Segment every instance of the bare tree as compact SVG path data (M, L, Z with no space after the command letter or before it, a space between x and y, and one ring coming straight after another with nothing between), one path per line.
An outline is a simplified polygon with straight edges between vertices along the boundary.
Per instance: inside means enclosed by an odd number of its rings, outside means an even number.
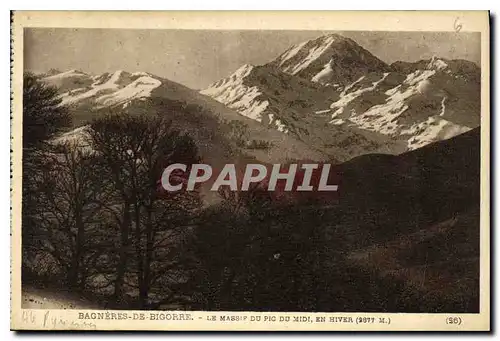
M36 187L30 189L37 193L35 212L40 251L50 254L64 271L68 285L74 288L81 288L85 281L83 263L89 229L99 221L99 215L103 200L102 184L101 184L93 155L68 143L63 145L55 146L50 153L45 153L47 167L41 172L30 175L36 182Z
M23 78L23 145L25 148L39 145L41 142L46 141L55 134L62 128L71 126L71 117L66 107L61 105L61 100L59 96L57 88L42 82L34 73L26 72Z
M150 288L157 280L163 266L155 260L155 254L159 253L158 249L167 247L176 234L174 231L189 223L189 213L199 205L198 193L181 192L174 195L163 192L160 183L162 172L167 165L174 163L183 163L190 164L198 162L197 149L190 138L172 129L170 123L160 116L151 117L122 115L109 115L94 122L90 133L92 144L104 163L105 174L100 174L112 182L120 201L120 216L118 220L120 228L120 239L119 256L115 284L115 297L118 301L124 293L124 285L127 284L138 291L139 308L147 307ZM130 270L131 265L134 269Z
M40 233L37 229L36 209L38 196L35 189L37 179L36 175L44 171L49 165L46 157L48 145L47 141L58 132L70 125L71 119L66 107L62 106L57 89L44 83L34 74L28 72L23 75L23 195L22 224L23 246L23 271L27 270L26 265L34 256L33 250L37 248L39 243L37 237Z

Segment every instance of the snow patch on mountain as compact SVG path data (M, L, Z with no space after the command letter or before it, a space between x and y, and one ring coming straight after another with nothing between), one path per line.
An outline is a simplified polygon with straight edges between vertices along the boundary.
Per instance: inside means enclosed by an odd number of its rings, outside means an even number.
M52 75L44 78L44 80L50 82L56 80L58 80L71 77L86 77L89 75L79 70L73 69L67 71Z
M131 74L133 75L131 76L136 77L143 77L141 76L151 77L152 75L146 72L135 72Z
M302 77L316 83L327 85L334 84L340 84L344 86L350 83L364 74L372 72L390 72L390 67L351 39L338 34L328 34L293 46L286 51L270 63L285 73Z
M331 64L332 62L332 60L331 60L326 64L325 64L322 70L312 78L312 81L315 82L322 83L322 80L327 79L329 79L333 73L333 69Z
M286 67L283 71L288 72L294 75L307 67L315 60L320 57L323 53L327 51L330 46L332 45L335 40L334 36L328 36L324 39L322 44L315 46L309 49L307 56L298 63L293 66ZM306 44L302 45L303 46Z
M374 91L381 82L385 80L389 73L384 73L381 79L372 83L371 87L362 88L358 90L349 93L348 91L356 84L363 80L364 76L359 79L341 93L339 100L331 104L330 109L337 109L332 115L332 119L333 119L340 115L344 113L346 106L354 100L365 93L369 92Z
M469 131L471 128L460 126L449 121L436 116L431 116L426 121L414 124L407 129L401 131L401 135L409 135L411 136L408 141L408 149L413 150L424 146L430 143L449 138Z
M288 133L289 131L289 129L280 121L282 120L276 119L274 118L274 114L268 114L269 122L270 125L274 124L277 128L277 130L284 133Z
M106 77L96 79L96 80L88 91L84 91L87 89L77 89L69 91L61 95L63 105L69 105L97 96L103 92L116 90L119 88L116 82L119 77L114 75L105 81L104 80Z
M230 77L234 79L239 78L243 78L249 75L250 73L254 68L254 66L249 64L244 64L244 65L234 72L234 74Z
M444 61L440 59L435 56L433 56L429 63L427 67L429 69L434 69L440 71L446 69L448 66L448 64Z
M146 76L142 76L126 86L108 95L104 95L99 97L96 101L102 105L107 106L119 104L123 104L130 101L134 99L150 97L153 90L160 86L161 86L162 82L154 78Z
M403 127L397 123L398 117L408 109L408 105L407 101L410 97L423 92L428 83L428 78L432 76L435 72L434 70L419 70L407 76L402 84L386 92L386 94L390 94L384 104L376 105L370 108L365 112L358 115L353 115L348 119L357 126L363 129L374 131L387 135L391 135L398 134ZM336 113L343 109L339 108ZM333 119L336 116L334 112Z
M89 143L90 137L90 132L91 128L90 125L84 125L62 134L52 140L53 145L69 145L73 147L76 147L83 151L92 151L93 149Z
M68 132L64 133L58 137L54 139L54 143L55 142L59 144L63 144L69 142L75 142L80 141L88 137L88 132L90 128L90 126L89 125L85 125L77 128Z
M445 95L442 99L441 104L441 110L439 114L439 116L444 116L444 115L446 111L446 105L445 105L447 98Z
M138 72L131 74L123 70L119 70L112 73L106 73L95 76L91 76L75 69L65 72L44 78L43 80L51 84L58 86L62 92L61 96L62 105L77 105L88 104L92 106L102 107L120 104L126 104L135 99L150 97L153 90L162 85L162 81L144 72Z
M378 145L390 144L395 152L401 152L406 144L408 149L418 148L428 143L451 137L478 125L479 108L476 99L480 73L476 65L466 61L435 58L413 62L395 62L390 66L350 39L337 34L330 34L292 46L271 62L262 66L245 65L228 77L220 80L201 92L236 110L241 114L274 127L279 131L292 133L305 141L309 139L326 147L341 146L351 151L356 148L351 141L356 141L362 152L375 151Z
M47 83L58 88L62 92L70 91L75 89L82 88L89 86L93 81L91 76L79 70L71 70L63 72L56 73L55 74L56 70L52 70L41 79Z
M281 66L288 60L294 57L302 48L307 42L308 41L305 41L301 43L293 46L290 48L283 54L279 57L279 66Z
M423 101L436 95L435 90L432 90L432 79L436 73L445 69L448 64L438 59L432 59L424 70L418 70L407 75L405 80L400 84L384 92L383 95L387 96L382 104L375 105L360 113L351 108L349 113L345 112L351 103L371 91L376 91L378 86L386 79L389 74L385 72L383 77L368 87L361 88L355 91L350 91L362 81L363 77L357 80L346 88L340 95L340 99L331 105L331 109L336 111L332 113L330 124L335 125L348 125L394 137L401 137L407 139L407 146L409 150L420 148L430 143L449 138L467 131L472 128L459 125L443 118L447 109L446 107L447 95L442 96L439 111L429 112L430 116L408 124L408 118L401 120L401 115L407 111L413 97Z
M344 96L353 88L359 83L366 78L364 77L366 76L362 76L357 79L357 80L350 84L346 86L344 90L342 91L341 96Z
M346 123L347 122L343 119L334 119L330 121L330 124L337 125L342 125Z
M244 80L251 72L255 67L251 65L243 65L230 76L209 86L207 89L200 91L201 94L209 96L233 109L237 110L241 114L257 121L262 122L262 113L265 111L269 104L268 100L259 100L259 98L262 94L259 89L255 86L250 87L244 84Z

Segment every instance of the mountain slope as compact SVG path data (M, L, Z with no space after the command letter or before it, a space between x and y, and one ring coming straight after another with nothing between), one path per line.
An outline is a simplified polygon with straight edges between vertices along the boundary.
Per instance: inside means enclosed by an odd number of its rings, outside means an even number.
M43 78L44 82L57 86L61 92L62 104L74 107L103 107L124 104L136 98L145 98L150 96L151 92L163 83L157 77L145 73L130 73L120 70L113 73L106 73L96 76L92 76L77 70L68 71Z
M342 85L346 86L354 81L362 75L372 72L385 72L390 70L389 66L366 50L351 39L338 34L329 34L291 47L269 64L278 68L283 71L299 77L323 84Z
M342 231L352 262L367 269L376 270L381 274L399 279L424 292L426 298L417 309L425 311L471 312L479 310L479 253L480 219L480 129L478 128L444 141L436 142L414 151L395 156L385 155L364 155L340 165L339 204L336 210L339 223L331 232ZM437 305L444 300L450 302L449 308Z
M345 124L354 125L362 129L374 131L393 137L405 138L409 150L421 147L429 143L452 137L479 125L480 95L480 85L478 81L479 68L472 69L470 73L462 74L455 72L456 68L451 67L443 60L434 58L425 62L419 62L412 68L408 67L409 71L416 70L406 75L395 72L381 75L368 75L362 77L341 93L339 100L331 104L332 114L332 124L340 125Z
M269 65L259 66L245 65L230 76L211 85L200 93L209 96L244 115L266 126L298 139L310 146L327 154L331 160L345 161L357 155L372 152L386 152L393 149L404 151L404 143L397 141L389 141L388 137L369 131L348 127L340 127L330 124L331 111L330 106L333 100L338 99L338 91L335 87L326 86L298 77L291 75ZM391 148L386 147L391 144Z
M270 66L260 66L244 65L230 76L215 83L199 93L212 97L218 101L236 110L241 114L264 124L273 126L280 131L287 133L291 131L300 134L300 120L311 112L327 109L331 99L337 93L332 89L323 87L312 82L292 76Z
M133 114L140 113L146 115L160 114L168 116L177 128L194 137L206 157L212 161L231 162L234 158L257 159L263 162L280 161L299 159L324 159L328 156L321 151L310 147L293 137L261 125L257 122L241 115L212 99L182 85L160 77L145 73L131 73L120 71L95 76L74 70L43 78L43 80L60 88L63 103L69 107L73 115L73 121L75 129L64 134L56 139L61 142L81 139L85 132L85 127L91 120L109 113L127 112Z
M343 161L361 154L377 152L395 154L419 148L429 143L452 137L478 126L480 122L480 69L473 63L461 60L449 60L434 58L413 63L399 62L387 65L350 39L337 35L327 35L291 47L271 62L262 66L245 65L228 77L212 84L201 92L234 109L241 114L287 134L293 135L307 144Z

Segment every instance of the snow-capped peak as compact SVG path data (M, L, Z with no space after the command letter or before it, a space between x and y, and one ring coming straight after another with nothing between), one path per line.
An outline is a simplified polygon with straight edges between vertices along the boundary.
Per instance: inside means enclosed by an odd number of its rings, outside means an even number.
M292 46L272 62L270 64L275 66L283 71L292 75L296 75L321 84L348 84L367 72L385 72L389 71L389 66L366 50L351 39L338 34L329 34Z
M44 78L43 80L58 87L61 92L62 104L76 106L85 105L89 105L101 107L121 104L125 106L129 102L134 99L150 97L153 90L162 85L161 78L156 77L144 72L137 72L132 74L123 70L118 70L111 73L104 73L100 75L90 75L78 70L71 70Z
M279 66L281 66L288 60L296 55L299 51L307 42L307 41L291 46L287 51L277 58L277 60L279 64Z
M122 70L118 70L114 72L111 77L110 81L114 83L116 83L124 73L124 71Z
M288 61L294 57L300 52L304 50L308 49L308 57L305 58L310 61L313 59L318 57L330 47L334 41L341 41L347 39L341 35L335 34L330 34L328 35L320 36L320 37L297 44L293 45L277 58L276 61L279 67L280 67ZM293 73L292 68L284 66L285 70Z
M258 87L254 86L249 86L245 84L245 79L255 68L253 65L245 64L238 69L230 76L212 84L207 88L199 92L202 94L209 96L220 102L225 104L230 108L237 110L243 115L256 120L260 122L262 119L262 114L269 104L268 100L261 100L260 97L262 94Z
M303 70L320 57L325 53L335 40L335 37L331 36L322 37L322 38L318 44L310 48L307 55L298 63L292 66L287 67L283 70L289 72L294 75Z
M135 72L131 74L131 76L136 77L146 76L147 77L151 77L153 76L149 73L145 72Z
M254 66L250 64L245 64L238 69L232 74L232 77L242 78L247 76L254 68Z
M463 61L448 60L436 57L416 62L396 62L389 66L351 39L335 34L330 34L291 46L273 61L263 66L244 65L228 77L215 82L201 93L209 96L248 117L287 133L306 139L313 135L320 136L327 149L340 144L353 144L354 149L364 145L371 150L384 150L386 141L397 152L421 147L425 145L466 131L478 125L479 79L473 65ZM339 143L341 134L346 142Z
M88 76L87 74L79 70L73 69L67 71L53 74L44 78L44 80L53 80L65 78L75 76Z
M447 68L448 66L448 64L444 61L443 60L438 58L435 56L434 55L427 66L427 69L435 70L440 71Z

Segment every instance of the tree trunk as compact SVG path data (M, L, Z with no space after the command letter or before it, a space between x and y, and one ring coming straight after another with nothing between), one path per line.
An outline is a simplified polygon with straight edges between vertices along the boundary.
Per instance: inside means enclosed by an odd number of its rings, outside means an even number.
M116 303L120 303L123 296L123 290L124 278L126 270L129 242L130 216L130 204L124 204L123 219L121 226L120 237L120 242L119 259L117 267L117 271L116 280L114 286L114 300Z
M75 188L77 198L75 198L74 214L75 220L75 225L77 232L75 237L74 250L72 256L69 274L68 283L69 287L73 289L79 289L80 266L82 253L82 249L84 241L84 224L82 218L82 213L83 209L80 200L78 190ZM77 181L75 176L74 181L76 185Z
M146 227L146 250L144 270L143 284L143 288L140 293L141 301L147 304L148 297L149 291L149 287L151 284L151 264L153 256L154 243L155 235L154 227L152 221L152 210L151 206L147 206Z
M137 202L134 206L135 216L135 244L136 254L137 272L139 292L139 308L144 309L147 303L148 290L147 286L149 285L145 282L144 273L144 257L145 249L142 244L142 238L140 218L140 207Z

